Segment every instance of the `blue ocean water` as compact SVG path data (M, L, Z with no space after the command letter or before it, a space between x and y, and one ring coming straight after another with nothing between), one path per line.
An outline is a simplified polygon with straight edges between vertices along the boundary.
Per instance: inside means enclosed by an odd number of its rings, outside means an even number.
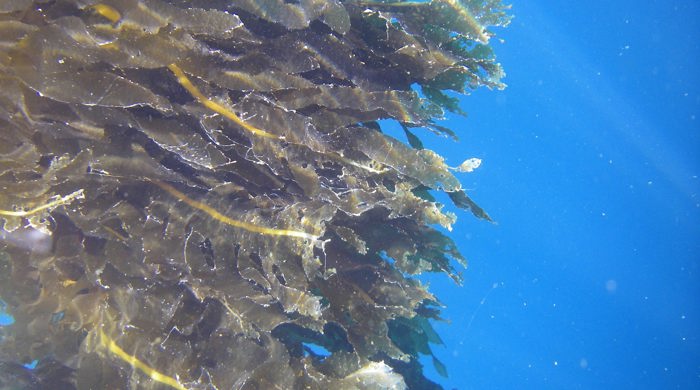
M462 136L459 145L436 140L428 146L446 152L448 163L455 166L470 156L484 159L479 170L461 177L471 196L498 222L493 225L462 214L452 234L470 261L463 288L454 286L444 277L431 278L433 290L448 307L444 313L451 322L435 325L447 346L433 348L450 373L446 380L432 371L431 377L449 389L509 389L700 388L700 141L700 1L607 1L565 2L543 1L513 1L514 21L497 35L505 41L493 45L507 73L505 91L478 91L461 102L470 117L451 119L448 123Z

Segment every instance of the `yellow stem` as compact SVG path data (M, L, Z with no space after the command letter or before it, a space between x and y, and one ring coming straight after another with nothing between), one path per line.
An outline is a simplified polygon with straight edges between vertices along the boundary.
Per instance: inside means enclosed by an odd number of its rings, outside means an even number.
M164 182L154 180L153 183L157 185L167 192L184 202L190 206L206 213L213 218L218 221L231 226L244 229L248 231L262 234L280 236L286 236L314 240L318 240L318 236L305 232L292 230L268 228L242 221L235 220L220 213L213 208L201 202L191 199L170 185Z
M175 76L180 84L194 97L203 105L209 109L227 118L255 135L267 138L279 139L283 138L258 128L247 123L238 117L237 115L227 108L206 97L190 80L185 74L180 67L175 64L170 64L168 67Z

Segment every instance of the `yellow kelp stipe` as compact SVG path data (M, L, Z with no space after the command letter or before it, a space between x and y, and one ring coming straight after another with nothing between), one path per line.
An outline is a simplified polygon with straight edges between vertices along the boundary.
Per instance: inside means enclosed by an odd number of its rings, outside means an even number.
M143 372L153 380L179 390L188 390L177 379L161 373L140 360L136 357L129 354L117 345L115 341L111 339L100 329L99 332L100 342L103 347L113 354L133 367Z
M108 5L99 3L94 5L90 7L96 13L107 19L114 24L120 21L121 15L119 11L112 7Z
M5 216L23 217L31 215L47 209L54 208L60 205L66 204L71 202L75 199L81 199L84 197L83 190L81 189L66 196L57 198L57 199L48 203L29 210L12 211L8 210L0 210L0 215Z
M192 199L180 192L169 184L159 181L153 181L153 183L190 206L206 213L216 220L231 226L244 229L248 231L262 234L278 236L286 236L313 240L317 240L319 237L315 235L301 231L269 228L256 225L247 222L234 220L220 213L213 208L205 204Z
M175 64L168 65L168 67L176 77L179 83L194 97L203 105L213 111L227 118L255 135L267 138L281 139L282 137L275 135L253 126L240 119L234 112L206 97L202 93L189 79L181 69Z

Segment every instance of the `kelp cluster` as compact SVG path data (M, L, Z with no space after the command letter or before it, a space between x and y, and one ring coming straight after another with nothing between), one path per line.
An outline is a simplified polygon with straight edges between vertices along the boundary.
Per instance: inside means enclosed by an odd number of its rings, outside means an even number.
M412 275L425 271L443 272L459 282L453 263L464 261L452 241L435 227L449 227L455 217L441 211L430 191L446 191L455 204L487 220L487 214L469 199L439 154L424 148L415 129L423 128L452 137L454 133L435 122L447 111L459 111L451 91L462 92L481 86L500 88L502 73L487 44L492 34L486 27L507 24L506 8L497 0L434 0L429 2L338 0L0 0L0 297L16 323L0 329L0 381L3 386L63 389L76 388L275 389L438 388L423 376L418 355L432 355L429 344L441 342L428 321L439 317L439 302ZM408 144L384 134L378 120L393 119L404 128ZM37 360L34 370L22 365Z

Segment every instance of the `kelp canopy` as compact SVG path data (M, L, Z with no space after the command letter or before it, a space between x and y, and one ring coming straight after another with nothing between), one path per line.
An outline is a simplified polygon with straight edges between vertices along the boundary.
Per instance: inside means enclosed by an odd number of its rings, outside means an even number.
M450 91L463 92L481 86L500 88L502 72L487 44L492 34L486 27L507 24L506 8L497 0L435 0L430 2L310 0L0 0L0 296L16 322L2 329L0 376L3 385L32 388L322 389L439 387L424 377L417 356L431 353L429 344L441 342L427 321L438 316L438 302L412 275L425 271L444 272L459 282L452 261L463 261L453 242L435 227L449 227L455 217L442 213L430 190L447 192L455 204L487 220L487 214L469 199L439 155L422 147L417 128L455 137L453 133L435 122L447 111L459 111ZM383 133L378 121L391 118L401 124L409 141L405 144ZM22 365L36 360L39 364L31 371Z

